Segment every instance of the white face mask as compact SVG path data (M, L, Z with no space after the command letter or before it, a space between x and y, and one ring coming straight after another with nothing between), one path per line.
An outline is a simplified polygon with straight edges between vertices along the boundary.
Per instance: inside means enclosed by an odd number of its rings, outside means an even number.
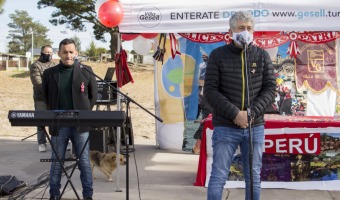
M249 32L246 29L245 31L238 33L234 33L234 31L232 36L234 41L235 42L241 46L243 46L245 42L248 46L253 40L253 34Z

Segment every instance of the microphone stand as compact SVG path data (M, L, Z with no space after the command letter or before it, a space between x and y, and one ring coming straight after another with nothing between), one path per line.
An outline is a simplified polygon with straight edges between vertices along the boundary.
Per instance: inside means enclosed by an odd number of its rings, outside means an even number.
M252 133L251 120L252 118L251 113L251 109L249 96L249 76L248 63L248 59L247 50L248 46L246 42L245 41L243 45L244 51L244 55L245 71L245 75L246 95L247 99L246 106L247 112L248 128L249 136L248 140L249 144L249 163L250 183L250 199L252 200L254 199L253 190L253 181L254 183L253 176L253 148Z
M111 88L118 94L118 93L123 96L126 100L126 109L128 109L130 101L131 102L135 104L142 109L155 118L160 122L163 122L163 120L159 117L152 113L148 110L142 106L134 100L109 83L97 75L93 72L89 70L76 60L76 63L79 63L80 68L86 71L97 78L101 81L108 85ZM129 138L128 134L125 134L125 141L124 139L126 146L126 200L130 199L129 198L129 146ZM119 95L117 98L117 104L121 103L118 101ZM126 110L127 114L126 116L128 119L128 110ZM121 141L117 139L117 143Z

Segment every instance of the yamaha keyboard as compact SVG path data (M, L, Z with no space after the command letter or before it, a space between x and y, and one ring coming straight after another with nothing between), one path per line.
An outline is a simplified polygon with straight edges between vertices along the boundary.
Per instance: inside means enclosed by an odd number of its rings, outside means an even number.
M92 126L105 127L121 127L125 119L125 111L100 111L78 110L41 110L37 111L31 110L10 110L8 114L8 118L12 126L65 126L76 127L83 126L88 127Z

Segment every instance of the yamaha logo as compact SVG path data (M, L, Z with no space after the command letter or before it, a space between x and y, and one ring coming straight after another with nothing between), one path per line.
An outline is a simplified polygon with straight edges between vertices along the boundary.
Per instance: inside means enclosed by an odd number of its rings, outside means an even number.
M11 114L11 118L16 118L17 114L16 116L16 112L12 112Z
M139 12L137 18L138 16L138 20L141 25L147 28L152 28L156 26L160 23L161 19L162 18L161 13L159 9L155 7L143 7Z
M14 112L12 113L11 114L11 118L34 118L34 112L17 112L19 113Z

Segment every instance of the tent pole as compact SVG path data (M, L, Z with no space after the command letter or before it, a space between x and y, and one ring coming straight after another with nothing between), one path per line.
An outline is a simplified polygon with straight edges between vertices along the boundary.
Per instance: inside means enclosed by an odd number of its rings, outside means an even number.
M116 151L118 158L119 158L120 153L121 137L121 127L117 127L117 133L116 131L117 137ZM120 159L117 159L116 160L117 167L116 180L116 192L121 192L123 191L119 188L120 166ZM117 94L117 110L120 111L121 109L121 96L118 91ZM121 48L120 50L121 44L120 33L116 33L118 34L117 39L117 51L116 53L120 52ZM121 90L120 89L117 84L117 90ZM113 59L115 59L114 57Z

